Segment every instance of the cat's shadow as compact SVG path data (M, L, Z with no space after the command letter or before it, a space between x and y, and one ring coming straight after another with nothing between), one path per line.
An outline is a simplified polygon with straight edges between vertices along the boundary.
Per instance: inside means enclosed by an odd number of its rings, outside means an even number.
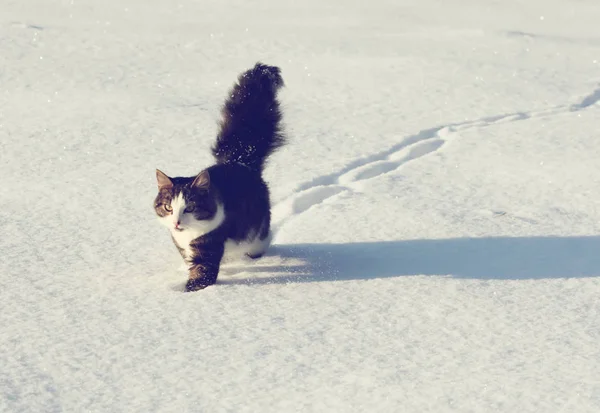
M219 279L218 284L271 284L349 280L363 280L411 275L445 275L457 278L518 280L529 279L596 277L600 275L600 236L584 236L580 237L496 237L370 242L339 244L315 244L273 245L268 255L259 260L233 263L224 266L222 275Z

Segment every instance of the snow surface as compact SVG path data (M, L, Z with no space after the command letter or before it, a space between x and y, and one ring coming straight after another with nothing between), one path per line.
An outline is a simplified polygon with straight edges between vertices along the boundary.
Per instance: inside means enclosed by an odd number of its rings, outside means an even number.
M3 0L0 25L0 412L599 412L600 405L600 1L564 1L376 0L365 2L305 1ZM287 86L282 95L290 144L272 158L266 173L272 188L277 232L269 255L262 260L234 262L225 267L217 285L197 293L183 294L179 255L152 212L156 167L175 175L193 174L209 164L219 107L237 74L259 61L281 66Z

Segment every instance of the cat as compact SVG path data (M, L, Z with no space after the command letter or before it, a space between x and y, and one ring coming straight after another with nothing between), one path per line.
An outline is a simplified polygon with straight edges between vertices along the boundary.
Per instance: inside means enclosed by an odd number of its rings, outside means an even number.
M240 74L221 110L222 115L216 140L212 150L216 163L192 177L170 177L156 169L158 192L154 202L154 208L160 222L170 230L171 237L189 269L189 276L184 289L189 292L203 289L216 283L221 262L226 246L238 246L250 258L260 258L271 243L270 223L271 219L269 189L261 176L267 157L287 142L281 123L282 113L276 94L284 84L279 67L264 65L259 62L252 68Z

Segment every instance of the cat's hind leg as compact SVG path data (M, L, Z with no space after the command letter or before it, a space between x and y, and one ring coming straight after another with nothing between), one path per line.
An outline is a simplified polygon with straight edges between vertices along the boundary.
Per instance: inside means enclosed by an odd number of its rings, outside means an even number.
M259 235L252 241L248 243L246 248L245 255L253 259L257 259L263 256L270 245L272 240L272 233L269 231L265 237L261 239Z

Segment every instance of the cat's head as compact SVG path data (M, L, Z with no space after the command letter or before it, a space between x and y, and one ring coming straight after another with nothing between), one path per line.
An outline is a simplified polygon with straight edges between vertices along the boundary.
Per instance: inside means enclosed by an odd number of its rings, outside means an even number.
M171 178L157 169L156 173L158 192L154 202L154 208L160 222L173 232L193 231L205 233L219 226L223 220L223 209L216 198L215 193L211 189L210 175L206 170L191 178Z

